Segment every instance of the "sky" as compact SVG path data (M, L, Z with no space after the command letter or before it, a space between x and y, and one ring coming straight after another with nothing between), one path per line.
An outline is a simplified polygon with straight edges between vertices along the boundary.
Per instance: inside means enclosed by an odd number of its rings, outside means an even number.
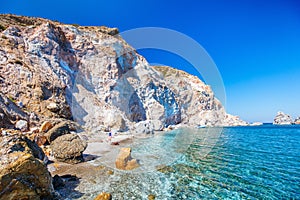
M187 35L197 41L208 53L218 68L223 80L226 92L226 103L224 102L227 112L236 115L249 122L259 121L266 122L271 122L278 111L283 111L295 117L300 117L300 1L296 0L231 0L203 0L167 1L161 0L143 1L139 0L115 1L88 0L82 1L66 1L10 0L1 0L0 13L10 13L14 14L47 18L65 23L97 26L102 25L119 28L120 32L141 27L161 27L171 29ZM138 50L150 63L158 63L175 67L193 74L198 75L194 68L189 62L177 55L165 51L149 49Z

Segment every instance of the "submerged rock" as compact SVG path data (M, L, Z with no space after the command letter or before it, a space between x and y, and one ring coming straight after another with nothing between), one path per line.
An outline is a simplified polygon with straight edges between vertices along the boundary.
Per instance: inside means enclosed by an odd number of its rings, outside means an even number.
M94 200L111 200L112 198L112 197L110 193L103 192L97 196Z
M131 155L131 148L122 148L116 160L115 164L117 169L126 170L132 170L140 166L137 160L132 158Z
M148 196L148 200L155 200L155 195L151 194L149 195Z
M84 161L82 153L87 147L87 143L78 136L79 135L73 134L67 134L59 137L52 142L51 145L52 152L55 158L59 161L74 164Z
M273 124L278 125L289 125L293 123L293 120L291 116L282 112L278 112L273 122Z

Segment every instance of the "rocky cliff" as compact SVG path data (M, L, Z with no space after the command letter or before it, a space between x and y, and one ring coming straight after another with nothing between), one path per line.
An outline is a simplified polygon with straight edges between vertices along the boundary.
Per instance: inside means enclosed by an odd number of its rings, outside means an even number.
M289 125L294 123L294 122L291 116L280 111L279 111L275 117L273 123L273 124L278 125Z
M182 123L189 125L229 126L234 125L247 125L243 121L236 117L227 114L224 108L214 95L211 89L199 79L182 71L167 67L151 67L144 58L140 55L119 36L117 28L97 27L91 27L63 24L45 19L24 17L12 15L0 15L0 82L1 94L0 102L6 101L16 107L14 115L8 114L5 102L0 108L2 120L0 124L3 127L3 120L9 126L13 125L17 114L21 118L27 119L32 124L39 124L43 119L52 118L63 118L75 120L86 128L95 131L102 129L114 129L118 131L132 130L140 124L151 124L154 129L160 129L167 126Z

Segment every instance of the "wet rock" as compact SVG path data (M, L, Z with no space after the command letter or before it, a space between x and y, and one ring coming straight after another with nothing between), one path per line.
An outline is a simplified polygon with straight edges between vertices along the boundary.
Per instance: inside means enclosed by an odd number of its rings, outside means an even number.
M273 124L278 125L289 125L293 123L293 120L291 116L282 112L278 112L273 122Z
M17 128L19 130L23 131L27 131L28 129L28 122L24 120L21 120L17 121L17 122L15 126L15 128Z
M0 163L0 199L52 199L54 192L52 184L52 180L51 176L46 167L43 163L41 159L43 159L44 155L41 149L35 144L23 136L15 135L13 136L6 136L1 138Z
M174 173L175 171L175 169L170 166L162 165L156 167L157 171L158 171L165 174Z
M148 200L155 200L155 195L151 194L149 195L148 196Z
M112 198L111 194L104 192L103 192L97 196L94 200L111 200Z
M117 169L126 170L132 170L140 166L137 160L132 158L131 155L131 148L121 148L120 152L116 160L115 164Z
M40 128L39 131L40 132L46 132L52 128L53 126L53 124L51 122L47 121L43 122L43 123Z
M57 160L60 161L73 164L77 163L82 162L84 161L82 153L86 149L87 145L86 141L81 140L79 136L75 134L67 134L59 137L54 140L51 144L52 153Z
M112 170L108 170L107 173L109 175L113 175L114 173L114 171Z
M45 135L46 136L49 143L53 142L54 140L60 136L67 134L71 133L70 132L69 123L70 122L64 121L56 125L48 131Z

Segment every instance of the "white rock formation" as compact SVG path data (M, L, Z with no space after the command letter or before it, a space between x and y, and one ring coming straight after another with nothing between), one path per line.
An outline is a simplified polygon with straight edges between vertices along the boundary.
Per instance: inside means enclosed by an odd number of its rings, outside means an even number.
M273 124L278 125L289 125L293 123L293 120L291 116L280 111L279 111L276 116L273 122Z
M215 98L211 88L203 83L199 78L169 67L153 67L118 35L118 30L114 28L100 27L86 27L61 24L45 19L22 17L1 14L0 18L8 27L0 33L0 69L2 81L0 88L5 94L21 100L29 111L33 113L37 113L41 116L70 118L72 113L72 118L91 131L97 131L102 127L119 131L139 129L137 132L150 132L181 123L188 125L229 126L246 125L246 123L238 118L227 114L219 101ZM141 130L140 124L149 125L144 131ZM13 85L9 82L13 80Z

